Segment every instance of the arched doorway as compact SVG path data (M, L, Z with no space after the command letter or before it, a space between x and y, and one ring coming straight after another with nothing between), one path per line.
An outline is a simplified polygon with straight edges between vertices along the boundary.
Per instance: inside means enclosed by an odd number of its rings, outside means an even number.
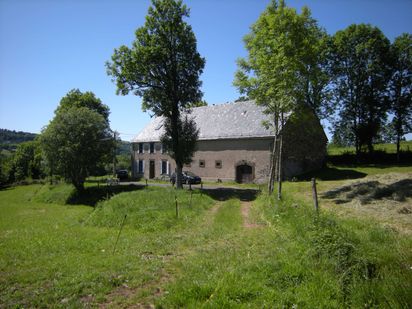
M236 181L239 183L249 183L253 182L254 177L253 172L253 167L247 164L241 164L236 167Z

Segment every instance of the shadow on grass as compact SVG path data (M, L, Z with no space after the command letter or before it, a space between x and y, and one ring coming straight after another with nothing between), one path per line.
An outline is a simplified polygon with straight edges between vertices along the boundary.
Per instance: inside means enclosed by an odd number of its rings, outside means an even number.
M131 184L129 185L105 186L101 186L97 187L98 186L89 187L85 188L84 192L80 193L74 192L67 200L66 204L75 205L79 205L79 204L91 206L95 206L100 200L108 199L114 195L125 192L129 192L139 190L144 188L146 186L140 185Z
M301 175L297 177L299 181L307 181L314 177L320 180L336 180L355 179L362 178L367 176L367 174L362 172L356 171L352 169L343 169L332 167L325 167L319 170L306 173Z
M3 185L0 185L0 191L5 191L11 189L11 185L7 184Z
M255 189L245 189L225 188L204 188L203 193L208 195L215 200L221 201L225 201L234 198L239 199L242 201L252 201L256 199L260 191Z

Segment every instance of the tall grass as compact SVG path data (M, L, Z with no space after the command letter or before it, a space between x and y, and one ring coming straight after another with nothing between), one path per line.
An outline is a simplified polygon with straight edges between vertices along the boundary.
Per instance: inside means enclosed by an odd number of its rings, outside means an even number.
M309 206L286 194L282 204L262 193L253 204L251 213L261 227L245 229L238 199L218 202L213 211L207 211L215 202L208 196L199 192L177 191L166 188L149 188L119 194L93 207L39 202L35 197L50 198L49 193L59 200L57 192L51 193L40 186L25 186L0 191L0 307L10 308L29 307L77 308L82 307L97 307L103 304L118 307L155 304L161 308L231 308L235 307L264 308L372 308L408 308L412 302L412 240L369 222L338 218L324 211L316 216ZM127 215L126 224L113 255L113 250L122 220ZM175 193L180 207L179 218L175 217Z
M174 208L174 193L169 190L155 189L140 190L130 193L119 194L113 202L107 201L98 206L95 212L93 207L77 205L60 205L57 201L63 202L72 189L69 185L51 189L37 185L10 188L0 192L0 308L35 308L39 307L68 308L92 307L106 301L107 295L112 291L124 286L137 290L132 293L137 297L141 297L139 290L146 293L146 289L150 290L150 282L158 279L167 261L165 257L174 258L183 242L191 244L192 232L202 218L203 211L212 205L213 201L206 195L193 194L192 208L189 207L190 193L178 191L178 198L181 208L179 220L175 219ZM128 213L128 220L119 240L115 254L113 250L120 227L118 217ZM156 202L160 216L148 216L149 211L145 212L143 207L155 207ZM110 219L106 212L115 205L119 205L119 210L111 209L113 215ZM111 303L116 306L118 299L110 299ZM165 222L171 223L170 229ZM151 226L160 229L155 231Z
M190 192L181 190L176 190L169 188L164 188L148 187L148 188L133 192L119 194L113 197L109 200L98 203L95 210L86 221L89 225L104 227L119 227L126 214L125 225L143 232L159 232L173 227L188 224L192 221L194 217L199 216L204 210L209 208L213 204L212 199L204 195L202 196L200 191L194 191ZM176 217L176 202L177 200L179 217Z
M215 221L210 227L211 231L221 228L225 224L225 232L218 238L211 238L180 265L181 273L175 281L166 286L167 293L157 302L160 308L228 308L237 307L260 308L343 308L347 307L360 308L382 307L399 308L406 308L411 304L412 264L411 239L400 238L392 232L362 221L339 219L328 213L315 214L310 207L303 205L288 197L280 204L263 193L255 202L253 211L255 218L267 225L252 229L242 229L239 217L239 202L234 201L224 204ZM224 214L224 219L220 223L219 216Z
M294 245L305 253L306 261L313 276L330 277L321 285L330 284L338 292L335 296L341 306L360 307L378 307L407 308L412 302L410 291L412 287L412 239L407 237L402 237L390 230L385 229L371 222L338 218L328 212L323 212L319 215L315 214L310 207L296 204L293 200L287 197L283 203L268 208L268 198L261 196L257 203L264 215L271 224L275 225L293 241ZM272 200L271 205L277 204Z

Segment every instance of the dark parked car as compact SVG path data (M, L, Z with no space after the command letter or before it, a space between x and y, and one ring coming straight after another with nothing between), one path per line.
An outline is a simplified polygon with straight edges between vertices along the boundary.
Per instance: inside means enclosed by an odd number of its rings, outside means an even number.
M200 184L201 182L201 178L191 172L187 171L183 171L182 174L182 183L185 184ZM174 172L170 178L171 183L174 184L175 184L176 180L176 175Z
M116 173L117 177L119 180L123 180L128 179L129 175L128 176L128 171L126 170L118 170Z

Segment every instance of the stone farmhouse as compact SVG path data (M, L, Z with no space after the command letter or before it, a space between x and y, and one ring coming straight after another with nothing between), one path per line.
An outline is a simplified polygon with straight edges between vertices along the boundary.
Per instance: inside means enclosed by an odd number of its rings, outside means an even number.
M258 106L252 101L246 101L193 108L189 116L195 119L199 133L198 145L191 164L183 166L183 171L190 171L207 181L236 181L240 183L253 182L259 183L267 181L269 172L269 165L274 136L273 132L263 126L263 122L269 120L262 107ZM283 138L284 177L287 179L302 173L319 168L323 165L325 160L327 139L319 120L310 109L302 109L294 112L289 115L283 129ZM163 117L155 117L132 141L132 176L136 178L157 179L169 176L175 171L175 163L164 150L160 142L160 138L163 133Z

